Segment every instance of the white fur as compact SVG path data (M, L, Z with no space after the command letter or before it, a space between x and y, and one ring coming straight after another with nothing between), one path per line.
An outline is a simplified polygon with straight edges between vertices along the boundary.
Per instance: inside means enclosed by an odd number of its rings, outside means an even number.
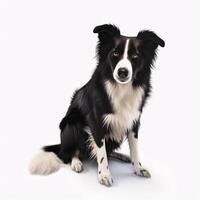
M128 135L128 140L130 151L130 156L132 164L133 164L134 172L136 175L148 178L151 176L149 172L147 170L142 167L139 159L138 148L138 139L134 137L135 133L133 132L129 132Z
M94 140L93 136L91 135L89 135L89 137L87 141L88 146L91 151L90 154L90 158L93 159L91 158L96 158L98 146L97 146L95 141Z
M105 139L102 139L102 145L99 149L99 147L97 147L96 157L97 155L98 171L98 179L100 183L107 186L111 186L113 182L108 166L108 163L106 150L105 143Z
M74 171L79 173L80 172L83 170L83 165L79 158L77 157L73 157L71 163L71 169Z
M75 153L75 154L72 159L71 164L71 169L74 171L79 173L80 172L83 170L83 165L79 158L79 153L81 153L77 150Z
M96 142L95 142L93 137L92 134L91 130L89 126L86 126L84 129L84 130L89 136L87 142L87 144L90 150L90 156L91 160L92 158L96 158L97 151L97 147Z
M130 154L131 160L134 164L134 168L137 168L139 165L140 160L139 162L138 147L138 139L134 137L135 133L131 132L129 134L128 132L127 138L128 136L128 141L130 149Z
M87 144L91 152L90 153L90 158L93 159L91 158L96 158L98 146L97 146L95 141L94 140L90 127L86 126L84 129L84 130L89 136L87 142Z
M140 115L139 107L140 107L142 99L144 92L143 88L139 87L134 88L132 87L132 83L124 84L125 85L119 84L114 84L109 81L105 81L105 86L107 93L110 98L114 111L114 113L104 115L103 118L104 124L111 127L112 132L106 137L108 137L118 142L122 141L127 131L127 130L131 130L134 121L138 119Z
M102 139L102 146L99 148L94 140L93 136L92 135L91 131L89 127L85 127L84 130L89 134L89 138L87 142L89 147L91 150L91 155L90 153L91 158L97 158L98 168L98 179L100 183L107 186L111 186L113 181L108 166L107 154L105 144L105 139Z
M128 53L129 39L127 39L125 46L124 54L122 59L119 61L114 70L113 75L114 79L119 83L122 84L126 84L131 81L132 77L132 67L131 63L128 58ZM127 80L123 82L119 80L118 74L118 70L121 68L126 68L128 71L128 75L129 75Z
M46 152L42 151L34 156L31 161L29 165L29 172L32 174L42 175L46 175L52 173L56 171L60 168L62 163L63 163L57 156L57 155L52 152Z
M84 129L84 130L87 134L92 135L91 130L89 126L86 126Z

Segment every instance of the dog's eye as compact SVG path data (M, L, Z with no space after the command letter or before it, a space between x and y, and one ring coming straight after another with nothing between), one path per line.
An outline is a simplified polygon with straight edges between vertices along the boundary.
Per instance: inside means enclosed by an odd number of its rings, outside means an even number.
M119 52L115 51L113 53L114 58L115 57L119 57Z

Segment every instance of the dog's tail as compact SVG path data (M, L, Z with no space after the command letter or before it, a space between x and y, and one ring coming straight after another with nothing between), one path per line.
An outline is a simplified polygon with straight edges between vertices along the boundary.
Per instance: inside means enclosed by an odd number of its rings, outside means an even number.
M128 163L132 162L131 161L130 157L124 154L116 152L112 152L108 154L108 157L114 159L115 159Z
M63 163L63 161L57 156L60 149L60 145L58 144L59 145L55 145L47 146L43 147L41 152L35 155L32 159L29 165L29 171L31 174L40 175L47 175L59 170Z

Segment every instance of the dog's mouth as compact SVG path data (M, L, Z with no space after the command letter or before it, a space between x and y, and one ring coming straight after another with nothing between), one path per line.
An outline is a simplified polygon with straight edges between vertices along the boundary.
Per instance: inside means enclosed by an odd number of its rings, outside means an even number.
M125 78L121 78L117 77L115 78L114 76L114 78L118 83L122 84L126 84L130 82L131 80L131 78L129 77Z

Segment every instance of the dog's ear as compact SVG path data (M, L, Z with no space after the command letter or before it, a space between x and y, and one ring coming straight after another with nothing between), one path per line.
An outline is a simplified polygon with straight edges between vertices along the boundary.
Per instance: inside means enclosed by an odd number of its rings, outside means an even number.
M163 47L165 46L165 42L153 32L148 30L142 30L144 31L140 31L137 36L138 39L142 41L142 44L143 42L146 47L146 45L153 48L154 49L156 49L158 46L159 44L162 48Z
M93 31L93 33L98 33L98 38L99 36L100 41L103 40L111 39L116 36L119 36L120 35L120 31L115 25L107 24L103 24L105 25L100 25L95 27Z

